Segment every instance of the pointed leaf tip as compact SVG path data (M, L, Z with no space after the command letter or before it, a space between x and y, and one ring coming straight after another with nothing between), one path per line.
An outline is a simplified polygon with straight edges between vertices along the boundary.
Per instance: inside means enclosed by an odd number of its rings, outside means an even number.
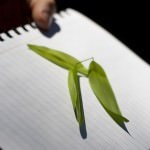
M74 69L69 71L68 80L68 84L70 95L72 102L73 107L75 115L80 127L81 127L85 120L84 115L83 107L82 102L81 92L80 88L79 77L77 74L77 71Z
M128 122L129 120L122 116L121 112L116 100L115 96L108 80L106 74L103 69L99 64L94 61L93 60L90 64L89 69L89 73L88 75L90 84L93 91L95 95L103 107L106 111L117 124L122 127L122 123L124 122Z
M88 70L84 67L85 66L81 63L78 62L81 62L75 58L72 56L66 53L56 50L48 48L43 46L39 46L30 44L28 44L28 47L33 51L41 56L46 59L61 67L65 69L73 69L76 65L78 63L79 63L76 67L78 72L86 76L88 75Z

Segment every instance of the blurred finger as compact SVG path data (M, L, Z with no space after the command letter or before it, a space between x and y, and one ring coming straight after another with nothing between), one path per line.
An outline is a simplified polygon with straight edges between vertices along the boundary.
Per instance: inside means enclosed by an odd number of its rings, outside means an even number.
M32 16L34 20L39 27L44 30L47 30L50 26L52 22L52 18L55 11L55 0L33 0L33 2L31 4L32 12Z

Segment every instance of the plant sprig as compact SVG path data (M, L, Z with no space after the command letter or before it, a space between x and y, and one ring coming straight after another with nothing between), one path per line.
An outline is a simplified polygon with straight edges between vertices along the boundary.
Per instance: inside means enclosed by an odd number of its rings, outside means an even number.
M69 71L68 76L68 85L74 111L76 119L79 124L80 128L84 122L85 123L84 113L82 105L81 91L80 88L79 77L78 73L82 74L83 75L89 79L89 82L92 89L95 95L102 106L112 119L123 129L128 132L125 126L124 122L128 122L129 120L122 116L122 114L118 105L113 91L107 77L105 72L101 66L93 60L91 62L88 70L82 63L82 61L77 60L77 59L70 55L56 50L50 49L46 47L34 45L29 44L28 47L33 51L46 59L63 68L68 70Z

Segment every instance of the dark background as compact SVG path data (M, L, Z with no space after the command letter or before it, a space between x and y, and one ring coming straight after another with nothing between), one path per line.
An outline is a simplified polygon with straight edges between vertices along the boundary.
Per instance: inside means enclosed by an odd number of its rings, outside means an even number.
M150 13L149 4L144 1L136 2L129 0L117 2L115 1L112 2L107 0L103 1L104 0L92 0L94 1L86 0L57 0L57 11L59 11L69 7L77 10L83 13L96 22L105 28L135 52L141 57L149 63L150 63L150 59L149 50L150 49L149 38L150 28L149 30L150 24L149 22L150 18ZM0 0L0 32L5 32L10 29L13 29L18 26L31 22L31 14L25 0Z

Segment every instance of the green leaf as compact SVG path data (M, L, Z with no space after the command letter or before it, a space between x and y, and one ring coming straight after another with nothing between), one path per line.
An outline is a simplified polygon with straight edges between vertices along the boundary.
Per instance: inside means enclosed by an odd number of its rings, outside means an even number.
M70 55L66 54L66 53L51 49L46 47L34 45L28 44L28 46L31 50L48 60L54 63L59 66L69 70L69 69L73 69L76 66L77 66L77 71L82 74L86 76L88 75L88 70L82 65L83 64L78 62L80 61ZM77 65L75 64L79 64Z
M89 68L89 76L88 74L90 84L93 91L96 96L101 104L109 115L110 115L115 122L121 127L125 130L126 130L124 123L125 122L129 122L127 121L129 120L122 116L122 115L118 105L112 89L110 85L106 75L103 69L100 65L93 61L92 61Z
M71 98L74 111L75 115L80 127L81 127L85 120L84 115L82 101L80 86L79 80L79 76L77 75L77 71L74 69L69 71L68 80L68 85Z

